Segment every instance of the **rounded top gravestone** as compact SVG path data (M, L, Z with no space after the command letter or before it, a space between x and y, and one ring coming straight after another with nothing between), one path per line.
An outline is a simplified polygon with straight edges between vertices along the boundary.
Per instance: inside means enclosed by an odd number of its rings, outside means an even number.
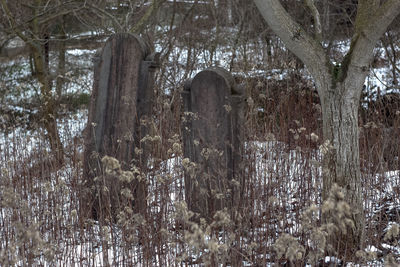
M186 200L191 210L206 218L212 218L214 212L225 207L231 207L234 202L233 195L238 196L230 183L238 174L238 159L241 149L240 126L240 111L241 91L235 84L234 79L228 71L218 67L213 67L200 72L191 80L186 83L182 94L185 114L190 114L189 118L184 118L183 125L184 156L197 164L197 171L193 174L185 174L185 190Z
M125 33L113 35L108 39L100 53L95 59L93 88L88 118L88 124L85 131L84 172L85 185L87 185L88 197L82 201L83 205L82 210L89 214L91 209L94 218L99 217L96 215L104 212L102 207L107 207L114 215L118 213L119 205L122 201L119 192L122 186L121 182L104 172L101 160L104 156L116 158L119 162L122 170L129 170L134 163L140 168L146 165L147 156L146 147L140 143L141 138L147 134L147 128L139 123L142 119L151 117L152 105L152 100L154 93L154 72L158 65L155 55L150 55L150 48L139 36ZM135 212L143 213L146 209L146 183L134 181L129 185L135 197ZM104 177L105 185L109 190L109 195L102 192L94 192L90 189L95 182L94 177ZM143 151L140 157L135 153L136 147ZM96 195L100 195L105 201L100 200Z
M150 49L140 37L130 34L123 33L113 35L108 39L103 48L96 66L92 96L92 101L89 114L89 121L95 126L93 139L95 147L94 150L102 154L111 155L121 160L129 162L133 149L133 131L137 119L136 116L137 91L139 86L139 78L142 61L148 56Z
M193 121L193 126L197 140L201 145L202 148L216 149L223 153L225 157L229 157L230 153L229 146L226 146L226 142L231 142L230 119L229 113L230 105L231 85L229 82L229 78L230 74L219 68L213 68L202 71L195 76L191 83L191 102L192 112L198 116L198 119ZM196 158L201 157L197 153Z

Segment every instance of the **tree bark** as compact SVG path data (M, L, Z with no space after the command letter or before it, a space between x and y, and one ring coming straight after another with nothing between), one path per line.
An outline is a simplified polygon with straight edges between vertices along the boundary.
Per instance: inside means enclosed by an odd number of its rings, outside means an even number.
M321 151L323 155L323 188L322 195L323 199L327 199L334 183L343 188L347 201L351 207L353 220L355 228L350 230L345 234L340 234L331 241L340 254L345 253L353 253L362 248L364 241L364 226L365 222L363 209L361 175L360 166L359 147L358 111L359 101L359 97L348 97L346 92L353 91L358 91L358 88L352 88L346 87L346 83L336 84L335 90L329 89L321 96L322 100L323 134L325 142L322 146ZM326 87L332 87L329 83ZM345 251L346 247L350 250Z

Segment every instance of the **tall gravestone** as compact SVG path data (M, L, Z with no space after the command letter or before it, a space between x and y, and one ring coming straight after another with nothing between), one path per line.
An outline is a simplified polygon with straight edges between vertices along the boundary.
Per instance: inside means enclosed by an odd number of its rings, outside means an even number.
M215 67L204 70L197 74L193 79L186 82L182 95L183 101L184 117L182 126L184 150L184 156L196 164L186 168L185 177L185 197L190 209L206 219L211 219L215 211L225 208L230 208L237 205L236 201L240 199L243 183L239 168L242 146L242 132L241 128L243 120L242 93L238 86L236 86L233 77L224 69Z
M130 170L133 164L145 167L147 158L147 153L140 142L141 138L146 135L147 128L139 123L151 114L153 97L154 73L158 65L157 60L146 43L138 36L130 34L115 34L107 40L99 55L94 60L94 82L88 118L88 124L85 131L84 170L84 198L81 202L83 211L90 217L96 218L101 214L113 213L119 209L120 198L119 193L121 185L117 177L107 177L114 180L103 183L107 188L108 193L101 192L102 188L96 188L94 180L102 179L106 181L101 159L105 156L116 158L119 162L122 170ZM127 186L133 191L134 203L135 212L143 212L146 208L146 184L135 179Z

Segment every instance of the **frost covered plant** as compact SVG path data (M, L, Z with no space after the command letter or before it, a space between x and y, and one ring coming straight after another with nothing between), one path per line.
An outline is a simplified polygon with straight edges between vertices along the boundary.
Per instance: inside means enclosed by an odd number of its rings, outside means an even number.
M222 157L223 155L223 151L220 151L214 148L203 148L201 152L201 156L205 158L207 160L211 159L209 158Z
M319 148L322 154L325 155L330 151L334 148L333 147L330 141L331 140L326 140Z
M188 158L184 158L182 161L182 165L186 173L191 177L195 177L196 171L196 164L193 162Z
M290 261L290 262L294 262L295 261L300 260L304 257L305 253L305 248L301 245L299 244L298 240L294 237L290 235L285 233L280 236L276 241L273 246L273 248L277 254L277 257L280 258L284 257Z
M167 153L171 155L172 156L177 156L182 154L182 146L179 135L175 134L175 135L168 139L168 141L171 145L171 148L168 149Z
M352 214L350 206L345 200L345 197L342 188L337 185L338 184L333 184L328 199L323 202L322 207L322 214L326 221L325 227L328 233L332 234L340 232L343 234L347 233L348 229L354 230L355 226L352 218Z
M116 159L112 157L108 156L104 156L101 160L102 163L104 167L106 174L116 174L120 172L121 171L121 167L119 161Z
M12 218L12 225L6 225L8 229L12 227L13 231L8 233L6 239L5 247L1 247L0 252L0 266L32 266L37 259L44 259L49 262L53 261L55 257L55 250L51 243L43 235L39 230L41 225L32 218L30 212L31 210L28 202L10 186L0 186L0 206L2 209L3 214L9 214Z
M0 266L17 266L17 263L22 264L27 266L31 266L35 260L40 259L43 255L46 260L50 262L54 260L54 250L42 237L38 229L38 225L34 224L28 226L20 222L16 222L14 226L15 230L15 234L12 239L8 239L7 249L3 250L0 250Z
M113 176L117 176L120 181L122 182L129 183L135 179L135 178L139 180L142 178L140 174L141 174L137 167L136 166L132 166L131 171L125 171L121 169L121 166L119 161L115 158L108 156L104 156L101 160L104 170L105 174Z
M345 234L350 230L354 230L354 224L350 207L344 198L343 189L336 184L334 184L327 199L322 203L321 210L314 204L304 211L301 218L301 231L306 235L308 243L309 250L307 257L309 261L315 263L327 253L335 253L335 247L333 243L338 233ZM318 227L316 227L319 217L320 212L322 212L322 217L324 218L324 222Z
M315 227L318 216L319 208L313 203L309 208L304 211L301 218L301 228L302 232L308 236L308 241L310 250L307 257L311 262L315 262L323 256L325 252L327 243L327 238L328 234L323 227Z
M319 138L319 136L313 132L310 134L310 138L313 142L317 142Z
M216 212L213 218L214 218L213 222L211 224L212 227L217 229L220 228L227 228L232 226L233 224L233 223L229 214L225 208L224 210Z
M396 248L400 242L399 238L400 236L400 227L398 223L391 223L384 237L384 241L386 241L391 249L393 253L389 253L385 258L385 266L399 266L399 261L398 263L395 258L399 256L399 252Z
M385 258L385 267L398 267L399 265L399 264L394 257L393 254L388 254Z
M230 245L233 241L233 235L230 231L231 227L233 224L229 214L228 214L226 210L216 212L212 222L208 223L205 219L201 218L197 223L192 220L194 213L188 210L186 202L182 201L175 204L176 211L174 215L176 221L186 225L182 240L188 250L183 253L179 261L191 261L200 259L207 266L213 266L216 264L227 263L230 257ZM186 255L190 255L190 260Z
M393 223L386 233L384 237L385 242L386 241L390 241L393 240L398 237L400 233L400 229L399 224L395 223Z
M144 143L147 142L160 143L161 141L161 137L158 135L153 136L147 135L141 139L140 142Z
M376 251L372 251L368 250L365 251L361 250L360 250L355 253L356 258L360 260L362 262L366 262L375 260L377 258L377 254Z
M137 244L138 240L138 231L137 231L140 226L144 226L146 222L142 215L133 212L133 210L129 207L124 207L124 209L120 211L118 215L117 216L117 224L120 228L122 230L123 236L122 240L129 248L129 246Z

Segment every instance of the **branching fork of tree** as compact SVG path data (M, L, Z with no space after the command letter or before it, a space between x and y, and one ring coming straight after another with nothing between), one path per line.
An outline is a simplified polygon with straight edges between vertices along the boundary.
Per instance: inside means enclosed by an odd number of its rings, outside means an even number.
M320 13L313 0L304 0L313 15L314 27L314 35L308 34L302 26L293 19L283 7L279 0L254 0L260 12L271 28L282 40L291 51L304 63L314 79L321 101L323 117L323 133L325 142L323 154L323 196L325 200L332 186L335 182L346 190L346 197L351 204L353 210L354 230L346 235L338 236L335 241L336 249L343 251L347 247L347 253L351 253L363 248L365 223L362 199L362 188L360 167L359 148L358 110L363 85L373 59L373 51L376 44L383 35L391 23L400 13L400 0L358 0L357 14L350 46L341 63L335 65L330 59L324 44Z

